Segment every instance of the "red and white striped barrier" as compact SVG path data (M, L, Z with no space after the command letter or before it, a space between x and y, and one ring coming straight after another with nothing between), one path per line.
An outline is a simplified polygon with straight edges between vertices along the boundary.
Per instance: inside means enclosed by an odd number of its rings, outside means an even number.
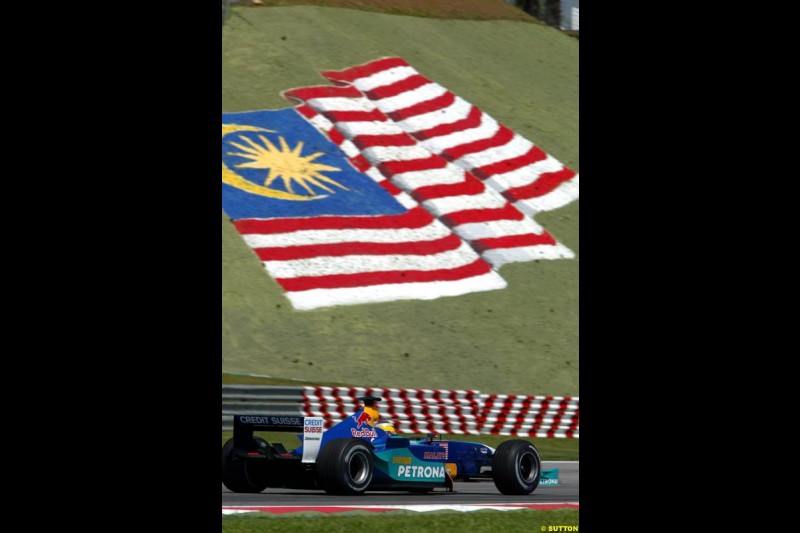
M303 390L303 416L316 416L325 418L327 428L347 417L361 407L359 397L367 395L383 397L380 409L384 421L391 422L400 433L483 434L510 435L540 438L579 438L579 399L571 397L547 396L484 395L477 391L463 390L446 390L305 386Z
M579 416L579 398L555 396L525 396L492 394L484 396L482 412L480 416L481 426L481 433L488 434L522 436L540 438L578 438Z
M383 420L392 422L398 431L404 433L420 433L435 432L445 434L479 434L479 424L478 417L482 405L480 392L475 391L375 388L349 387L304 387L304 402L303 409L305 416L320 416L326 418L326 428L350 415L362 406L357 397L368 395L378 396L383 398L380 408Z

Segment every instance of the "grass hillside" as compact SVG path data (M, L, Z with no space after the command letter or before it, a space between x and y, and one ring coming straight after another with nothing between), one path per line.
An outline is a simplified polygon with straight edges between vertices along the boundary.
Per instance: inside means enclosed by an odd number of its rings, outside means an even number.
M538 21L520 9L503 0L344 0L241 0L237 3L243 6L261 7L310 5L328 7L338 7L384 13L426 17L477 20L518 20L530 22Z
M531 394L578 394L578 259L506 265L499 271L509 284L508 289L425 302L410 301L331 308L304 312L295 311L222 213L222 292L223 370L323 382L337 382L368 386L447 388L478 388L485 392ZM279 92L294 87L326 83L318 71L335 70L388 55L402 57L423 73L537 144L571 168L578 170L578 41L552 28L522 20L462 20L412 17L348 9L304 5L284 7L235 7L222 32L222 110L228 112L289 107ZM579 256L578 201L535 219ZM477 0L463 4L492 4L519 11L502 1ZM437 1L414 2L420 5L446 5Z

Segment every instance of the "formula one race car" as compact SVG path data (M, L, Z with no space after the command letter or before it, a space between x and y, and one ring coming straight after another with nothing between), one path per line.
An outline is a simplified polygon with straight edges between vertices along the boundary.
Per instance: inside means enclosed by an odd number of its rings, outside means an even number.
M320 489L330 494L358 495L368 490L392 490L425 493L440 487L452 492L455 479L492 479L500 493L510 495L531 494L539 485L541 474L541 458L532 443L522 440L507 440L494 449L479 443L459 441L445 441L432 434L425 438L412 440L382 429L374 405L380 398L363 396L364 407L325 431L322 417L274 416L255 416L235 415L234 420L234 435L222 448L222 482L231 491L241 493L258 493L267 488ZM272 444L254 435L254 431L301 431L302 447L288 452L282 444Z

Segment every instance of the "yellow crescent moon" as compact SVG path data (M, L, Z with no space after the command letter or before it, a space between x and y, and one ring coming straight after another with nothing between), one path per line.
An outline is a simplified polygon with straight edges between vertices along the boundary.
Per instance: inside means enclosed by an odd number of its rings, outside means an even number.
M223 161L222 166L222 182L244 191L257 195L272 198L299 201L306 201L324 198L328 195L303 196L272 189L262 186L257 185L245 179L227 167ZM274 130L270 130L258 127L244 125L230 124L222 124L222 137L235 132L248 131L253 131L274 132Z

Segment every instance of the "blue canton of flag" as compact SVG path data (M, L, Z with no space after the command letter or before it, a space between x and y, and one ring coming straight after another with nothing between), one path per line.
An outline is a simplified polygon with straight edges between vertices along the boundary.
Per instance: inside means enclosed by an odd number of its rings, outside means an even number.
M257 218L302 217L325 215L367 215L404 213L406 209L372 179L353 168L340 148L328 140L292 108L277 110L222 114L223 210L234 220Z

